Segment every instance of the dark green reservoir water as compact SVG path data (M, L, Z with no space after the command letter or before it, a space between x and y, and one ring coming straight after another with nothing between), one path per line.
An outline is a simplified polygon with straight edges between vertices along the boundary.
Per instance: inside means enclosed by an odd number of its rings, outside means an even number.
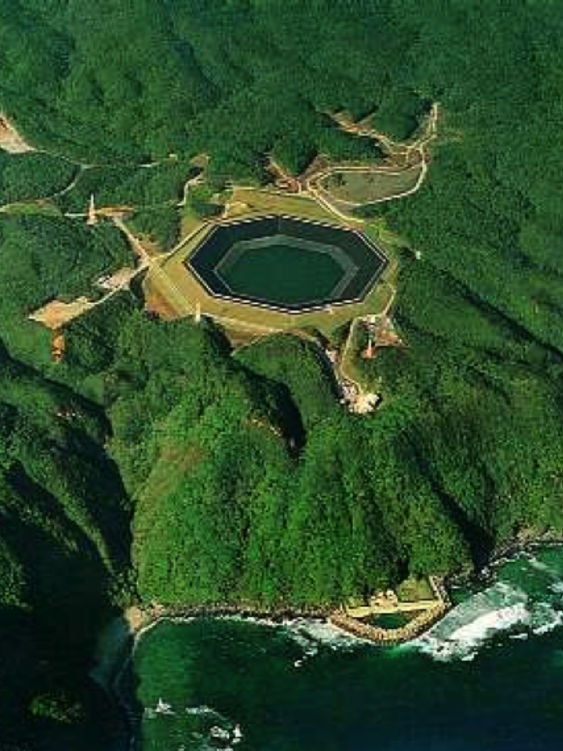
M289 245L273 244L258 250L250 250L240 255L237 259L223 274L223 278L235 294L266 300L272 303L293 304L329 298L335 286L343 274L342 268L328 253L316 252Z
M406 647L387 649L355 642L325 625L300 623L277 627L233 620L202 619L181 623L163 622L145 634L138 644L134 660L138 697L144 708L139 740L144 751L199 750L212 748L269 751L545 751L563 748L563 629L559 628L563 606L563 552L552 548L529 558L521 558L502 565L494 582L478 594L469 594L429 635Z

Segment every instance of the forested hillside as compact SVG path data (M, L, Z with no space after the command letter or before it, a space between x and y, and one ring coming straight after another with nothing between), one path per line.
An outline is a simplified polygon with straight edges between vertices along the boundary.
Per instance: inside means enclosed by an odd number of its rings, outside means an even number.
M74 744L93 749L113 724L106 697L85 677L98 631L116 606L112 594L127 581L130 535L127 522L128 500L117 468L102 448L109 426L101 410L67 388L42 378L37 372L11 358L3 347L0 353L0 409L2 432L0 471L0 684L1 748L12 748L10 741L34 742L40 736L70 748ZM90 728L91 741L81 742L73 727Z
M409 19L409 7L393 9L385 3L362 3L360 16L348 2L329 3L309 14L301 3L155 2L140 1L119 9L108 0L92 5L82 0L60 3L28 1L2 4L1 43L5 74L0 85L0 102L17 120L26 134L44 145L93 161L129 161L150 156L161 157L171 152L210 152L215 171L223 176L260 174L259 155L269 149L292 169L303 167L319 148L340 156L371 153L369 145L345 136L329 124L325 111L346 105L358 116L380 104L379 125L401 137L411 132L431 90L419 94L400 65L405 49L413 45L412 28L418 28L418 18ZM20 30L27 30L24 47Z
M0 747L58 749L103 748L114 717L87 676L96 630L121 605L138 599L178 604L244 600L267 604L324 604L390 584L407 573L448 573L482 564L494 550L523 531L563 530L563 219L560 124L563 114L563 12L553 2L442 0L136 0L130 3L77 0L0 0L0 109L41 153L0 156L0 426L2 430L0 516ZM355 119L371 114L374 126L400 139L412 133L431 102L439 102L438 138L432 144L430 169L421 191L406 199L363 209L401 245L397 295L392 312L404 345L357 364L384 395L380 408L370 417L351 416L337 402L332 377L314 345L290 336L270 337L234 353L219 330L183 320L167 324L144 315L139 297L125 293L68 326L64 362L50 362L48 333L25 317L50 298L90 294L96 277L131 260L124 238L106 222L92 228L62 212L82 211L92 191L104 202L140 205L135 226L156 232L166 248L176 241L179 223L176 209L193 155L207 153L212 188L233 180L263 182L268 153L294 173L320 152L338 158L380 159L369 142L340 132L327 113L346 108ZM7 211L7 203L52 197L52 204ZM77 743L73 727L88 728Z
M0 215L0 245L3 262L0 266L0 309L2 338L13 354L29 363L46 366L50 358L49 334L27 319L30 313L51 299L69 300L84 294L94 297L100 293L93 286L93 282L104 274L123 266L131 259L131 253L124 238L109 224L102 224L95 228L87 228L82 224L58 216L23 214Z

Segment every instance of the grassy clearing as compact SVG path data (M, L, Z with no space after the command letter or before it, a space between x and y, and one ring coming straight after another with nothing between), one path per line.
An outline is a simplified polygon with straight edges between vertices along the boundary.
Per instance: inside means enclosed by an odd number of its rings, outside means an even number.
M419 181L421 173L421 164L398 172L383 172L352 170L335 170L321 180L321 185L324 190L337 200L355 205L362 205L390 199L413 190Z
M396 589L396 593L400 601L405 602L417 602L421 600L430 600L436 598L427 578L418 578L410 577L402 582Z
M185 237L190 235L200 227L205 224L205 220L188 204L187 204L181 208L180 225L181 237Z
M255 188L235 187L229 202L235 209L234 216L240 216L244 215L248 216L268 214L272 213L294 215L320 221L326 221L335 224L344 224L330 212L322 207L313 199L304 195L291 195L278 193L273 190ZM244 204L244 211L241 210Z
M0 213L4 214L19 215L28 215L61 216L61 210L55 205L48 201L31 201L27 202L17 202L5 205L0 209Z
M362 324L358 321L353 321L351 326L346 345L343 349L341 357L340 370L343 376L361 386L364 391L377 391L378 384L366 379L365 374L358 365L361 361L362 354L367 344L367 336L366 331Z

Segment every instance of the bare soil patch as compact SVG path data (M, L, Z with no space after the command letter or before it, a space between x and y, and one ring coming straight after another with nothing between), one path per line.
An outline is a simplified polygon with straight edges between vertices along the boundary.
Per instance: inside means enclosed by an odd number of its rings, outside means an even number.
M146 282L143 286L144 290L145 306L145 310L150 313L157 316L163 320L172 320L178 317L178 313L176 309L156 287L152 284Z
M0 148L12 154L19 154L29 152L34 150L34 148L25 142L25 141L15 128L1 112L0 115Z
M123 267L111 275L105 275L99 278L96 282L97 286L107 291L114 291L128 287L132 279L137 273L137 269L130 267Z
M63 358L65 353L66 347L66 343L64 335L62 331L53 331L51 342L51 359L55 362L60 362Z
M44 306L34 311L28 316L30 320L33 320L52 330L56 330L60 329L66 324L89 309L94 305L88 298L82 296L68 303L58 300L54 300L48 303Z

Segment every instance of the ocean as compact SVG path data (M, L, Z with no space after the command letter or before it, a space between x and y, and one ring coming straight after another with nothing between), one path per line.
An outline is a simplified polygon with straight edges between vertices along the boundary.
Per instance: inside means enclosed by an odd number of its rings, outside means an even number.
M321 622L295 621L281 625L231 618L160 622L139 639L133 657L134 684L141 718L137 746L145 751L200 751L214 749L252 751L554 751L563 748L563 582L563 548L555 547L519 556L496 567L489 582L477 591L453 591L459 604L426 635L404 646L388 648L362 643Z

